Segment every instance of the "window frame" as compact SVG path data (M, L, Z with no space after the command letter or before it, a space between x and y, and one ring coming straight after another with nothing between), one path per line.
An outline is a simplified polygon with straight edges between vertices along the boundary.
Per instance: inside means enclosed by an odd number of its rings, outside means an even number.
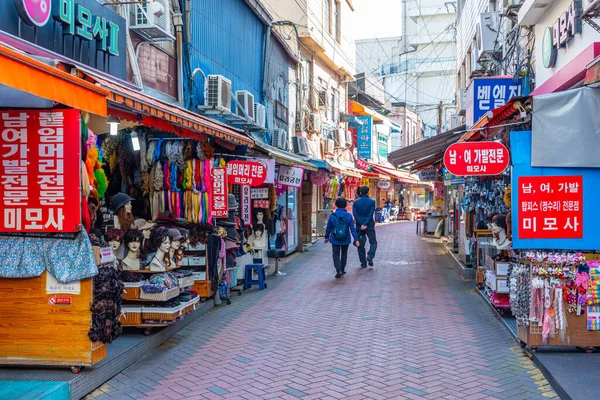
M327 28L327 32L331 35L332 35L332 6L331 2L336 0L324 0L324 24Z

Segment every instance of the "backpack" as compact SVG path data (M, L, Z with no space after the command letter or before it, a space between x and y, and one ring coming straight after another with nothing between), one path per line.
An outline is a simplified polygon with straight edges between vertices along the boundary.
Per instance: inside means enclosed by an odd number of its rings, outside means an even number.
M347 237L348 233L348 229L349 227L345 219L346 218L341 218L334 214L333 215L335 216L336 220L334 224L333 235L334 239L337 241L345 241Z

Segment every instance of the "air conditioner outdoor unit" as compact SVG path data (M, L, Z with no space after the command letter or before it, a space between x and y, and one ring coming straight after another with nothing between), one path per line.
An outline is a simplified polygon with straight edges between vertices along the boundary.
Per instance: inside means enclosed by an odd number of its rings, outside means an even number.
M307 139L305 137L299 136L294 136L293 138L292 136L293 151L294 153L299 155L308 156L309 152L309 148Z
M336 136L337 146L345 148L346 146L346 133L344 129L342 128L338 128L338 129L334 131L334 133Z
M477 72L480 71L484 70L483 66L478 62L479 58L479 52L478 48L474 47L473 48L471 52L471 72L472 74Z
M172 27L170 4L169 0L155 0L152 2L139 2L139 4L130 4L129 9L129 28L142 36L148 41L161 40L176 40L171 31Z
M456 114L452 114L450 117L450 129L454 129L460 126L461 126L461 119L460 115Z
M346 136L346 146L350 148L353 142L353 136L351 131L350 130L346 130L345 134Z
M319 113L314 113L310 114L312 128L312 132L317 133L321 132L322 128L322 122L321 117Z
M466 111L466 89L464 88L459 89L459 90L457 102L457 109L458 115L465 115Z
M324 142L324 150L325 154L333 155L334 153L335 147L335 143L333 139L326 139Z
M208 75L205 81L205 106L231 113L231 81L221 75Z
M241 117L245 118L244 112L241 110L244 109L249 119L254 122L255 118L254 109L254 98L253 94L248 91L244 90L240 90L235 92L236 98L237 99L236 114Z
M476 39L479 54L477 60L487 59L494 53L496 46L496 41L501 39L501 34L498 32L500 28L498 12L486 12L480 14L480 21L477 27Z
M288 132L285 130L277 128L275 128L273 132L272 140L272 144L273 146L287 151L289 148Z
M266 127L266 108L264 105L255 102L254 105L254 110L255 124L261 127Z

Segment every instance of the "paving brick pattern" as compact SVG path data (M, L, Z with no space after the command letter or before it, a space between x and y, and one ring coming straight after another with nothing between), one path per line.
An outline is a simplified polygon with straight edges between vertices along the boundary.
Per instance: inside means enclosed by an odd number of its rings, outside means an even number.
M233 305L216 308L182 331L143 360L133 365L87 397L92 399L278 399L532 399L556 397L549 384L475 292L473 283L462 281L451 259L438 242L414 234L414 223L398 223L377 227L379 246L374 269L360 270L356 252L351 248L347 275L336 281L328 245L320 244L294 259L286 269L289 275L270 279L267 291L251 290L233 299Z

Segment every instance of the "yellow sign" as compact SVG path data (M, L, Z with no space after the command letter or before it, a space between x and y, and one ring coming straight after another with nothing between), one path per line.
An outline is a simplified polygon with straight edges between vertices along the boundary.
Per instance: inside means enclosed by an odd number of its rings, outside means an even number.
M363 186L369 186L370 182L369 178L361 178L360 185Z

